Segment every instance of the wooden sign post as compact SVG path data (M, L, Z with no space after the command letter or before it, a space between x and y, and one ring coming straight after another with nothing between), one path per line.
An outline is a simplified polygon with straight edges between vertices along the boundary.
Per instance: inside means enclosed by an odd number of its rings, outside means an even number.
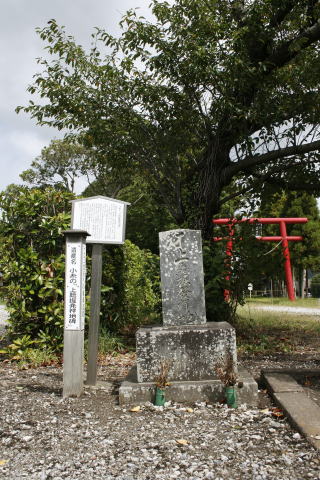
M83 229L89 232L90 236L86 241L93 244L92 253L91 287L90 304L90 318L88 340L88 348L87 385L95 385L97 376L97 365L98 343L100 316L101 290L102 264L102 256L103 244L123 244L125 239L126 209L129 203L102 196L96 196L72 201L72 228L77 229Z
M65 281L64 341L63 360L63 397L80 396L83 390L83 372L84 350L84 331L85 309L85 286L86 264L86 245L85 240L88 233L83 230L69 230L64 232L66 239L66 258Z

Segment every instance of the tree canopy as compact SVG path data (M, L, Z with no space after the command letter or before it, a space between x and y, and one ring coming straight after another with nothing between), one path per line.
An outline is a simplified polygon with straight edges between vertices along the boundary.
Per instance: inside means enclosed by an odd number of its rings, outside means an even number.
M315 0L178 0L171 2L153 0L151 4L154 19L150 21L138 16L137 11L130 10L121 21L123 32L118 40L99 28L93 36L91 51L87 53L53 20L37 32L45 42L51 60L39 59L43 70L36 75L28 92L42 96L42 103L17 108L30 113L39 123L69 129L79 135L84 145L95 148L101 160L118 172L137 172L147 178L162 204L168 207L177 224L202 229L205 235L209 235L212 218L228 200L239 197L252 198L269 182L285 188L304 189L316 194L319 190L319 75L320 3Z
M123 188L128 186L131 182L131 178L130 171L120 173L111 167L108 163L105 158L102 158L98 151L93 147L84 146L76 135L69 135L61 140L52 140L48 147L43 148L39 157L32 161L30 168L22 172L20 176L25 182L37 187L42 187L53 186L57 189L62 189L67 191L74 192L76 179L85 176L88 183L88 191L98 190L97 194L102 194L114 197Z
M23 172L19 175L24 181L38 187L52 186L59 187L70 192L74 192L75 182L76 178L90 174L93 153L89 149L78 143L66 140L52 140L49 146L42 149L41 155L31 162L31 167Z

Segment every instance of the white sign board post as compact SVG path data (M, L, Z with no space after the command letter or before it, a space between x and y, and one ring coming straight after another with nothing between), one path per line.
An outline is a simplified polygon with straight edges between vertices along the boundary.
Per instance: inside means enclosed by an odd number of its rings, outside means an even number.
M250 283L249 282L248 287L250 297L250 299L252 295L253 285L254 284Z
M72 229L85 229L90 235L86 243L93 243L92 254L91 287L90 304L90 318L88 340L88 348L87 385L95 385L97 376L97 365L98 343L100 316L101 292L102 262L102 254L103 244L123 244L125 239L126 210L129 203L101 196L96 196L72 201Z
M63 363L63 397L80 396L83 390L84 332L85 308L85 286L86 264L86 245L85 240L88 233L82 230L69 230L64 232L66 239L65 297L64 324L64 340Z

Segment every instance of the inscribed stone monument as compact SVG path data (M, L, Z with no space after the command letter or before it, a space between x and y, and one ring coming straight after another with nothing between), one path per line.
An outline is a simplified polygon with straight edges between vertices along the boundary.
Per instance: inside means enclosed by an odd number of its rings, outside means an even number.
M159 366L164 358L170 363L169 379L176 381L206 380L216 378L214 368L227 355L232 357L235 367L237 362L235 331L228 322L216 322L206 323L201 236L200 231L178 229L160 233L160 260L163 314L163 326L141 327L137 333L137 374L138 382L152 382L159 373Z
M199 231L187 230L182 230L169 231L160 233L160 257L163 325L167 326L172 325L201 324L206 324L206 318L204 289L201 235Z
M223 397L223 384L216 378L215 367L228 359L232 359L236 371L237 369L236 340L234 328L226 322L206 322L201 237L200 231L184 230L179 229L160 233L160 258L163 316L163 326L143 326L137 331L136 338L137 367L132 369L127 378L120 387L119 396L120 404L153 401L155 392L155 381L160 372L160 366L165 362L170 366L167 380L171 383L166 392L166 399L178 402L211 401L220 401ZM245 371L241 371L241 380L244 387L238 392L239 402L255 405L257 401L257 384Z

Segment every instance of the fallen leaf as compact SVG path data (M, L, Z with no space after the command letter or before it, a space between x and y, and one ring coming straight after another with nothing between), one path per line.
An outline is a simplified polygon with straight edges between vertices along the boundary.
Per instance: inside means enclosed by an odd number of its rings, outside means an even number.
M177 443L181 445L187 445L189 442L187 440L183 439L179 439L175 441L177 442L175 443Z
M130 412L138 412L142 409L141 408L140 406L136 406L132 408L131 407Z
M280 409L275 407L275 408L272 409L272 415L277 418L283 417L284 415L283 411Z
M320 435L311 435L311 437L315 439L320 440Z
M265 409L260 410L260 413L267 414L271 413L270 412L269 408L265 408Z
M8 460L0 459L0 465L4 465L10 461Z

